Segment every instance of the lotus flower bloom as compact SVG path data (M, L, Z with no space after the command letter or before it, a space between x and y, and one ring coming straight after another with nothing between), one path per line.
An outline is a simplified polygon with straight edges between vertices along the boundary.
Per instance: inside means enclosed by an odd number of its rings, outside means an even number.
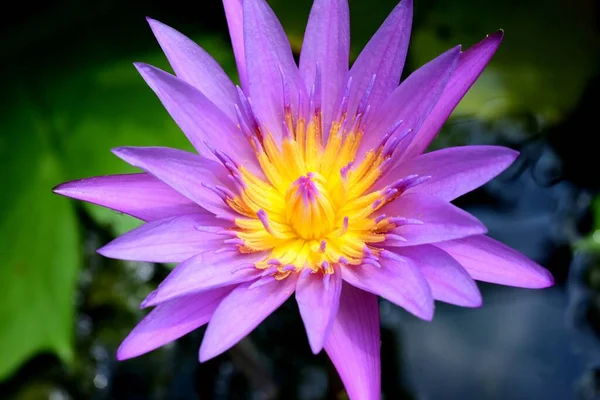
M474 280L536 289L553 285L552 275L522 255L485 235L486 227L474 217L449 202L487 182L509 166L518 155L511 149L493 146L456 147L422 154L451 112L487 64L503 38L498 31L464 52L458 47L452 48L399 82L408 48L412 16L412 0L404 0L398 4L349 69L349 16L347 0L316 0L311 11L298 67L283 29L265 0L223 0L242 87L236 87L213 58L185 36L153 19L148 21L177 76L142 63L135 66L197 150L197 154L169 148L116 148L113 153L145 173L95 177L58 185L56 193L104 206L143 220L144 224L98 250L107 257L129 260L180 263L141 306L155 307L125 340L118 351L119 360L141 355L208 323L199 356L203 362L224 352L244 337L294 293L313 353L326 349L352 399L380 399L380 345L378 295L427 321L434 316L434 299L464 307L480 307L482 299Z

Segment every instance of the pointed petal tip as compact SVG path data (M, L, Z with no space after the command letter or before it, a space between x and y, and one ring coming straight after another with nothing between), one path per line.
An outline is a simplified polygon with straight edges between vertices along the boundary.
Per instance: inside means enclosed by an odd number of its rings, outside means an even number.
M110 258L111 258L109 254L110 254L110 243L107 244L97 249L96 250L97 253L105 257Z
M490 38L494 40L502 41L504 36L504 29L499 29L499 30L487 36Z
M207 347L203 346L204 342L202 342L202 343L199 350L199 363L203 363L219 355L213 351L213 352L210 351L211 349Z
M508 148L504 147L506 148L503 148L506 153L507 157L512 158L513 161L517 159L520 154L520 152L516 150Z
M427 322L431 322L433 319L435 311L435 305L430 308L418 310L418 313L415 313L416 310L408 311L417 317Z
M153 291L149 293L145 299L141 302L139 308L142 309L153 306L157 305L153 303L153 301L155 298L157 294L157 290L153 290Z
M120 252L119 245L115 246L113 240L105 245L97 249L96 248L96 253L106 258L117 259L123 260L125 258L121 258L122 254L122 252ZM131 260L134 261L136 260Z
M68 196L69 191L70 187L69 182L65 182L57 185L51 189L52 192L59 195Z
M132 353L128 347L129 341L128 343L127 337L121 344L117 350L116 355L117 362L118 361L123 361L136 357L137 355Z
M81 192L81 186L82 182L92 178L84 178L82 179L74 180L61 183L52 188L51 191L56 194L72 198L76 198L77 194Z
M315 355L319 354L322 350L324 345L323 343L317 344L310 343L309 342L312 353Z
M117 147L110 150L113 154L120 158L124 160L128 157L126 156L131 155L131 151L132 147L127 146L123 146L121 147Z
M394 11L392 11L392 13L396 10L400 10L405 9L412 20L412 16L414 13L414 4L413 0L401 0Z
M155 19L148 16L146 16L146 20L148 23L153 33L157 38L158 40L158 35L160 34L159 30L169 30L173 31L174 29L167 25Z
M133 63L134 66L138 72L144 79L145 80L162 72L162 73L169 74L158 68L152 65L142 62L138 61Z
M535 289L542 289L554 286L555 280L551 272L544 268L542 268L539 272L538 276L531 280L531 286L528 288Z
M483 304L483 299L481 295L481 294L476 298L467 298L465 297L463 298L464 302L455 304L455 305L466 308L480 308Z
M485 48L489 49L486 51L492 51L492 55L497 49L503 40L504 36L504 29L500 29L497 31L492 33L485 36L485 38L473 46L472 49Z
M151 69L151 67L149 64L142 62L138 62L140 61L132 63L134 66L143 77L146 72Z

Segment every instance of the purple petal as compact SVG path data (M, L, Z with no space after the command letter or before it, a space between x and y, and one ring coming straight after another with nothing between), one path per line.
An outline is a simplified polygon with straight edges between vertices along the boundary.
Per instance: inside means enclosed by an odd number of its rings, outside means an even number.
M518 152L505 147L495 146L464 146L443 149L418 156L392 168L388 174L382 178L375 188L383 187L391 183L397 176L407 176L415 174L421 176L430 176L431 178L416 186L407 190L407 193L418 193L429 194L450 202L460 196L484 184L505 170L518 157Z
M260 170L254 151L237 125L218 107L196 88L176 77L150 65L138 63L136 67L142 76L159 98L169 113L182 130L199 153L204 157L214 159L214 155L208 146L224 152L233 158L237 162L248 167L254 172Z
M212 215L197 214L178 216L149 222L117 238L97 251L106 257L119 259L152 262L181 262L199 253L221 247L225 238L220 232L224 231L229 225L222 220L217 219ZM196 228L202 226L202 231Z
M407 135L397 147L396 153L402 153L410 141L411 136L415 134L426 119L438 100L457 65L460 54L460 46L457 46L434 59L411 74L382 104L372 115L366 129L368 133L361 144L360 154L376 147L380 142L382 137L396 126L399 121L403 121L390 140L395 136Z
M319 353L333 325L333 323L338 311L340 295L342 284L341 271L336 267L334 274L330 275L328 287L324 285L323 276L320 274L313 274L299 279L296 289L296 298L305 327L311 348L314 354Z
M342 291L339 310L330 333L327 338L324 348L338 372L350 399L363 400L379 400L381 396L380 343L379 308L376 296L344 283Z
M215 357L226 351L248 334L291 296L295 289L297 274L293 274L282 280L276 280L258 287L250 289L250 282L239 285L231 294L224 299L214 313L206 331L200 350L199 359L203 362Z
M345 87L349 62L350 40L349 10L347 0L316 0L313 4L305 35L300 58L300 72L308 91L315 82L317 64L321 72L323 124L326 133L334 115L335 109Z
M554 285L554 280L550 272L515 250L497 241L486 236L482 235L440 243L435 245L445 251L463 266L474 279L504 285L527 288L544 288Z
M421 154L431 142L456 106L477 79L496 51L502 40L503 36L503 32L499 31L487 37L482 41L462 53L457 67L445 88L438 102L430 114L429 118L424 122L419 131L415 136L407 151L403 155L403 159L407 160Z
M241 254L232 247L232 251L220 252L207 252L201 253L179 264L165 279L142 303L142 307L154 306L181 297L247 281L257 278L263 271L253 267L254 263L265 258L265 253Z
M183 195L220 217L229 218L237 217L218 195L209 188L222 187L229 189L231 185L224 167L216 162L191 153L175 149L159 147L120 147L112 150L117 156L132 165L152 174Z
M234 105L237 100L237 96L235 86L221 67L208 53L194 42L174 29L149 17L148 21L155 36L168 59L176 75L199 90L213 103L218 107L230 118L236 120Z
M248 78L248 93L260 118L266 125L277 141L282 137L282 122L284 118L284 88L282 84L282 78L286 83L293 112L299 111L298 97L301 92L304 100L308 98L298 71L287 36L277 18L265 0L243 0L244 41L245 45L246 63Z
M351 68L349 74L352 81L348 110L350 115L354 114L360 102L374 75L376 75L375 84L371 93L369 103L374 109L398 86L406 57L410 36L412 22L413 6L412 0L402 0L394 9L362 51Z
M149 221L187 214L207 213L207 211L191 201L155 177L144 173L139 174L130 174L93 177L64 183L53 189L55 193L68 197L89 202L121 212L142 220Z
M426 278L432 293L434 299L465 307L479 307L482 303L482 297L476 284L465 269L447 253L432 245L421 245L394 249L393 251L400 255L409 259L412 263L418 267L422 275Z
M241 87L247 90L247 81L246 62L243 27L243 10L242 6L243 0L223 0L224 7L231 39L233 49L236 60Z
M123 360L135 357L151 351L179 338L205 324L209 321L214 311L222 300L232 291L232 287L227 287L200 294L185 297L158 306L147 315L133 330L122 343L117 352L117 360Z
M345 281L358 288L380 296L401 307L418 317L427 320L431 320L434 312L434 300L426 280L417 267L411 263L391 258L381 257L379 261L381 268L367 263L359 266L350 266L342 268L342 276Z
M391 217L399 217L420 220L423 224L408 224L397 227L393 232L406 240L386 240L385 245L392 246L411 246L450 240L487 233L486 227L474 217L465 211L445 201L433 196L419 193L409 193L401 196L391 203L382 208L381 212Z

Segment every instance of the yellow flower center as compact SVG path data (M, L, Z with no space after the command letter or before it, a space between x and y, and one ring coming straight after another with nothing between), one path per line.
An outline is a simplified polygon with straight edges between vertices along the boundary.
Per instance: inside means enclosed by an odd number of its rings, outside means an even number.
M255 265L280 280L292 273L308 269L312 272L333 273L333 264L352 265L361 264L365 255L377 254L380 250L372 245L385 241L385 233L396 227L389 218L372 216L374 212L397 196L396 191L390 189L367 192L381 174L382 163L389 157L382 145L368 152L358 164L353 164L363 135L360 115L347 123L334 121L324 144L320 114L315 112L307 125L302 119L294 121L287 112L281 144L276 143L272 135L263 128L257 130L257 139L253 145L266 180L260 179L243 166L228 166L240 188L240 194L228 199L228 204L243 217L235 219L238 250L244 253L266 251L270 255Z

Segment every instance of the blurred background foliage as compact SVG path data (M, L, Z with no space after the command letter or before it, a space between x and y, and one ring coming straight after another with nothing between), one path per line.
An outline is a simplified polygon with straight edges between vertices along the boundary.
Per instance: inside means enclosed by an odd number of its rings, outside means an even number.
M342 387L323 356L312 358L306 346L285 356L291 342L273 338L273 331L290 336L286 326L293 326L299 343L306 343L295 309L289 304L228 355L201 366L195 361L199 332L139 360L116 364L113 350L142 315L136 305L168 271L167 265L133 264L102 259L93 251L115 236L136 227L136 220L95 206L81 204L53 195L50 188L64 181L91 176L134 171L110 153L110 149L121 145L191 147L132 66L133 61L142 61L170 70L143 17L150 16L170 25L198 41L235 78L235 66L220 0L207 0L191 4L183 1L143 2L57 0L37 6L17 2L0 29L2 52L0 139L3 189L0 200L0 397L15 398L244 398L251 387L257 398L338 398ZM597 0L494 0L415 0L414 30L405 75L458 42L466 48L498 29L505 29L505 41L488 68L457 109L435 146L480 143L504 144L522 150L522 157L505 177L459 201L487 223L491 233L550 267L559 280L558 296L559 312L584 321L576 329L598 332L598 263L595 254L600 252L600 208L596 136L600 37ZM417 380L408 385L403 362L420 362L401 352L403 340L425 328L401 315L410 332L396 333L396 310L382 320L392 355L384 355L384 390L390 398L421 397ZM395 4L395 0L351 0L352 53L355 57ZM295 51L299 52L311 1L270 0L281 19ZM484 285L485 301L506 295L513 307L524 304L516 291L497 292ZM440 306L441 322L430 329L449 329L444 316L475 314ZM582 363L591 365L581 379L594 381L597 357ZM575 393L574 376L564 383L566 393ZM482 319L484 328L472 328L472 333L489 331L493 325ZM502 398L504 392L487 388L488 398ZM576 393L587 396L587 386Z

